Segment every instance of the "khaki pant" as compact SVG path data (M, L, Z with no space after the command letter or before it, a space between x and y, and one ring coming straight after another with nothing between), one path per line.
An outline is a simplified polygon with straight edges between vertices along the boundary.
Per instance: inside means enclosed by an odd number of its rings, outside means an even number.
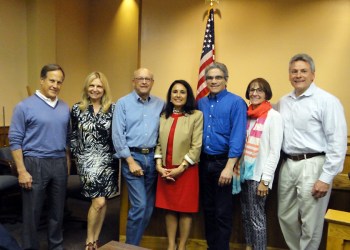
M324 217L330 197L331 190L329 190L326 196L322 198L316 199L312 196L311 192L314 184L318 179L321 173L325 158L324 156L318 156L309 159L298 161L287 159L282 166L280 173L278 189L278 216L283 235L288 246L292 250L317 250L321 241L324 221Z

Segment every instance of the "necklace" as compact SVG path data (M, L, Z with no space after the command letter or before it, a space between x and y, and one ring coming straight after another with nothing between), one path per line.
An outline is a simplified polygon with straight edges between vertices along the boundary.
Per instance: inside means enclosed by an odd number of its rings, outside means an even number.
M173 114L180 114L183 112L181 111L180 111L175 108L173 108Z

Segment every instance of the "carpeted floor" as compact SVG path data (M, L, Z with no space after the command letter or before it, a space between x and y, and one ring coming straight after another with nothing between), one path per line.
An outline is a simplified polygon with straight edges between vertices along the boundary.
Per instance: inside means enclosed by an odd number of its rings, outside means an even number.
M80 250L84 249L86 234L86 217L90 202L86 201L69 198L67 201L67 210L64 225L64 248L67 250ZM104 225L100 237L100 246L112 240L119 240L119 222L120 200L120 196L107 201L107 211ZM21 242L21 232L22 222L14 219L14 213L16 216L16 211L11 211L13 212L8 214L9 218L10 219L6 220L6 214L1 213L2 224L19 243ZM42 224L39 231L40 237L40 250L47 250L47 228L45 224L45 214L42 219Z

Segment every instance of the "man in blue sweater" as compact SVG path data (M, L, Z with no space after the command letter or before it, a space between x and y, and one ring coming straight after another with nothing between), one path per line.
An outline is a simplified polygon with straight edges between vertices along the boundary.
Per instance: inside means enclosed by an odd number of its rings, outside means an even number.
M69 127L69 106L57 98L65 77L63 69L59 65L53 64L49 64L42 67L40 78L40 90L37 90L35 94L18 103L14 110L9 133L9 138L11 150L17 167L19 184L22 188L23 217L22 246L25 249L39 249L38 229L42 207L46 194L49 200L48 221L48 249L63 250L63 243L62 226L67 180L69 157L67 143L67 135Z

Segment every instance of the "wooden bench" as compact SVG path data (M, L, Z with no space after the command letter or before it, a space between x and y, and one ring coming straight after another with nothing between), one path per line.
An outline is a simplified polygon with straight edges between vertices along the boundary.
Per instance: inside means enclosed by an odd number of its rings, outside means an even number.
M337 174L333 180L333 182L332 189L343 190L345 190L350 191L350 182L349 175L347 174Z
M350 250L350 213L336 210L328 209L327 214L326 212L325 218L328 223L327 244L327 250L335 250L339 249L346 250Z

